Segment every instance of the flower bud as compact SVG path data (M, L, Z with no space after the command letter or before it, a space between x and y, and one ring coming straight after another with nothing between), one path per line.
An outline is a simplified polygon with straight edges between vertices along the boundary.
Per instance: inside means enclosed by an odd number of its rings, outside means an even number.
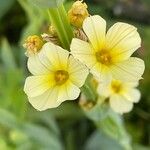
M79 104L81 108L85 111L88 111L92 109L96 104L94 101L89 100L88 101L86 97L82 92L80 99L79 100Z
M25 52L26 56L28 56L28 57L38 53L41 49L44 43L41 37L40 37L36 35L32 35L34 36L30 36L26 39L24 45L23 43L23 47L27 49L26 54Z
M57 33L55 27L51 25L50 27L49 25L49 31L50 35L55 36L57 36Z
M84 20L86 18L90 15L89 14L88 12L86 3L83 3L83 1L76 1L72 6L70 10L68 12L68 16L70 23L74 26L78 28L81 28Z

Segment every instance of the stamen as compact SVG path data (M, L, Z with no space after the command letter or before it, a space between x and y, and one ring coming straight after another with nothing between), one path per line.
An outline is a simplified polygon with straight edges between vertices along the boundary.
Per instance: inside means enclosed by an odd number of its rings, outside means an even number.
M96 57L97 61L105 65L110 65L112 63L112 59L110 53L109 52L105 50L101 50L101 51L96 52Z
M63 84L68 80L69 76L68 72L64 70L59 70L55 72L55 80L57 85L62 85Z

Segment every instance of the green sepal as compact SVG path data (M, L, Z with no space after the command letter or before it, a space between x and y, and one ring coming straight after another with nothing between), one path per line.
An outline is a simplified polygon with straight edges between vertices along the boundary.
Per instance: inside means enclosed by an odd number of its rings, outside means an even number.
M91 82L92 75L90 74L89 74L85 82L85 83L81 88L81 93L82 91L85 96L86 96L87 100L91 101L96 102L96 101L98 97L97 93L94 87Z

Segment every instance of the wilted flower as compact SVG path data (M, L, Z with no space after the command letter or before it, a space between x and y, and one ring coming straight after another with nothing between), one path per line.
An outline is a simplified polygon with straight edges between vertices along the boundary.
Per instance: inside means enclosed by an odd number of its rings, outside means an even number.
M51 35L51 34L44 33L40 36L42 37L44 41L49 42L51 42L56 45L60 45L60 42L58 36Z
M58 36L55 28L53 27L55 26L50 25L48 29L48 33L45 33L41 34L41 38L42 37L44 41L49 42L51 42L56 45L60 45L59 37Z
M71 56L70 56L68 51L65 50L60 47L49 42L45 44L44 44L41 50L41 52L33 57L29 57L28 61L28 65L29 71L34 75L27 78L25 83L24 90L27 95L30 102L36 109L41 111L49 108L53 108L59 106L63 101L68 100L73 100L77 98L79 96L80 90L79 88L83 85L85 81L88 74L88 69L82 64L77 60L76 60Z
M112 109L116 112L121 113L125 113L131 111L133 107L133 103L137 103L140 99L141 94L140 93L138 89L135 88L139 85L138 84L137 82L125 82L118 80L112 80L110 84L107 84L103 82L100 82L98 88L98 93L101 97L102 96L109 98L109 103Z
M70 23L74 26L79 28L82 27L83 22L85 19L86 18L90 15L89 14L88 12L86 3L83 3L83 1L76 1L72 6L72 7L68 12L68 16Z
M88 41L88 39L86 35L85 34L82 29L76 29L75 28L74 33L75 38L76 38L80 39L84 41Z
M25 52L26 56L31 56L38 53L41 49L44 43L41 37L40 37L36 35L32 35L34 36L30 36L26 39L24 45L23 43L23 47L27 49L26 54Z
M107 33L106 32L106 22L104 19L97 15L93 16L91 16L85 19L84 23L83 24L83 29L87 36L90 42L90 43L81 40L76 38L73 39L71 45L71 53L75 58L79 59L79 60L90 68L91 73L104 81L111 81L112 78L119 80L130 81L136 81L140 79L144 71L145 67L143 60L140 59L135 57L130 57L141 45L141 39L138 33L136 28L133 26L125 23L121 23L121 22L115 24L109 29Z

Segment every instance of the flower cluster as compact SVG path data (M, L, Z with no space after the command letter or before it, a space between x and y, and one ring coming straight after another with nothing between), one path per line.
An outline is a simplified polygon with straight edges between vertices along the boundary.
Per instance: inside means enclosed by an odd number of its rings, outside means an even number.
M79 60L84 64L90 69L90 73L97 78L97 81L99 81L98 92L99 95L103 95L110 98L110 105L113 110L120 113L124 113L130 111L134 102L138 102L140 95L138 91L135 88L139 80L143 77L141 77L144 71L145 67L143 60L135 57L130 57L141 45L141 39L135 27L126 23L119 22L115 24L106 32L106 21L101 17L97 15L93 15L95 16L91 16L84 20L83 29L87 36L90 42L86 42L76 38L73 39L71 45L71 53L75 58ZM133 86L127 86L131 84Z
M121 22L115 23L106 33L106 21L101 16L97 15L89 16L87 9L87 5L81 1L77 1L73 6L68 13L68 18L69 16L72 24L84 33L84 38L74 37L70 45L70 52L60 47L62 45L56 45L51 42L46 42L42 44L41 40L36 40L33 42L30 40L26 40L25 46L27 50L35 52L28 59L28 69L34 75L27 78L25 83L24 90L28 97L29 101L36 109L40 111L56 107L66 100L73 100L78 98L80 93L80 88L85 84L88 74L91 74L93 79L96 80L97 95L109 98L110 107L116 112L121 113L129 112L132 108L134 103L138 102L140 99L140 92L136 88L139 81L142 77L145 67L143 60L136 57L130 57L141 45L141 39L137 30L133 25ZM36 37L35 39L40 39Z

